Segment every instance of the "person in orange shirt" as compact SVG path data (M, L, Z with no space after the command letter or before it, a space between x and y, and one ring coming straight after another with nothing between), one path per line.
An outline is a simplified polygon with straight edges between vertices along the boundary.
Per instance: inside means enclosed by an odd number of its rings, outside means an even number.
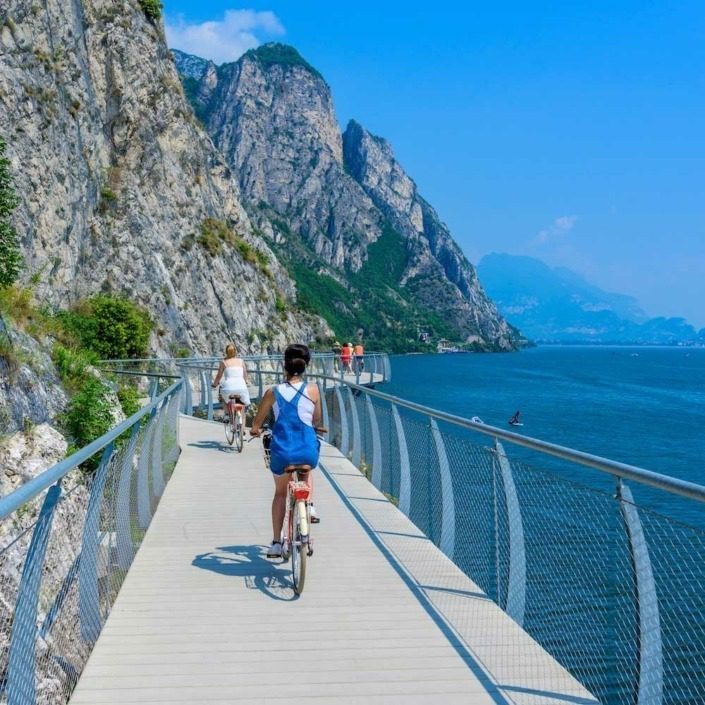
M356 370L358 374L362 373L364 366L364 349L362 343L358 342L354 347L354 353L356 366Z
M352 373L352 369L351 364L353 352L352 345L351 343L347 343L342 347L341 354L341 361L343 373L347 372Z

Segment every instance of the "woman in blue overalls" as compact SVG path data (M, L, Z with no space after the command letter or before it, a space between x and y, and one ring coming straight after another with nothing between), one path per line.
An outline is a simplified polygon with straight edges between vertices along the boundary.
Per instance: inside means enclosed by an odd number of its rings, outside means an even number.
M306 464L314 467L318 464L320 443L316 435L315 428L320 425L322 416L318 385L305 383L302 378L310 358L309 348L301 343L288 346L284 354L285 382L267 390L263 397L251 430L252 437L260 435L262 425L268 417L270 410L274 411L275 420L272 430L270 469L274 477L275 491L272 507L273 542L266 556L272 558L281 556L280 536L286 508L287 485L290 478L283 472L286 466L294 464ZM311 522L317 522L315 510L311 504ZM312 491L312 473L308 472L307 481Z

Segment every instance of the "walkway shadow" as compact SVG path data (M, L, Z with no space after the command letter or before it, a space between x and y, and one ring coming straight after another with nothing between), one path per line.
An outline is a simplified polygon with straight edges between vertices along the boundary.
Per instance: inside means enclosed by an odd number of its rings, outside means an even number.
M236 452L235 448L227 445L225 442L213 441L198 441L186 444L190 447L193 447L203 449L211 449L229 453Z
M293 591L293 584L290 570L282 562L276 563L265 558L266 547L258 545L237 545L218 547L213 551L197 555L192 562L192 566L227 576L244 578L246 587L250 589L257 589L272 599L282 601L292 601L299 598Z

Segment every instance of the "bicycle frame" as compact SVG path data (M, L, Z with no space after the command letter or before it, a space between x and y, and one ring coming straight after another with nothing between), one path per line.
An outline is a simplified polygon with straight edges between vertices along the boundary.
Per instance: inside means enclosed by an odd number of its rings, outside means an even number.
M307 482L301 478L298 472L294 472L287 486L287 494L285 514L282 529L282 548L285 555L287 555L296 542L293 539L295 522L298 517L299 531L301 537L300 544L310 546L312 542L310 536L310 525L308 503L310 496L310 488Z

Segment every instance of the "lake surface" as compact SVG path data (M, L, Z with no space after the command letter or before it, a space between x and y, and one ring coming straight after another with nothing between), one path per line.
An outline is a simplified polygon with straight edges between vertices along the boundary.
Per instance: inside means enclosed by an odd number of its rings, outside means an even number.
M507 421L516 410L520 410L524 426L517 430L527 435L696 482L705 483L705 349L547 346L510 354L414 355L392 357L392 382L384 386L383 391L468 418L477 415L489 424L508 428Z

